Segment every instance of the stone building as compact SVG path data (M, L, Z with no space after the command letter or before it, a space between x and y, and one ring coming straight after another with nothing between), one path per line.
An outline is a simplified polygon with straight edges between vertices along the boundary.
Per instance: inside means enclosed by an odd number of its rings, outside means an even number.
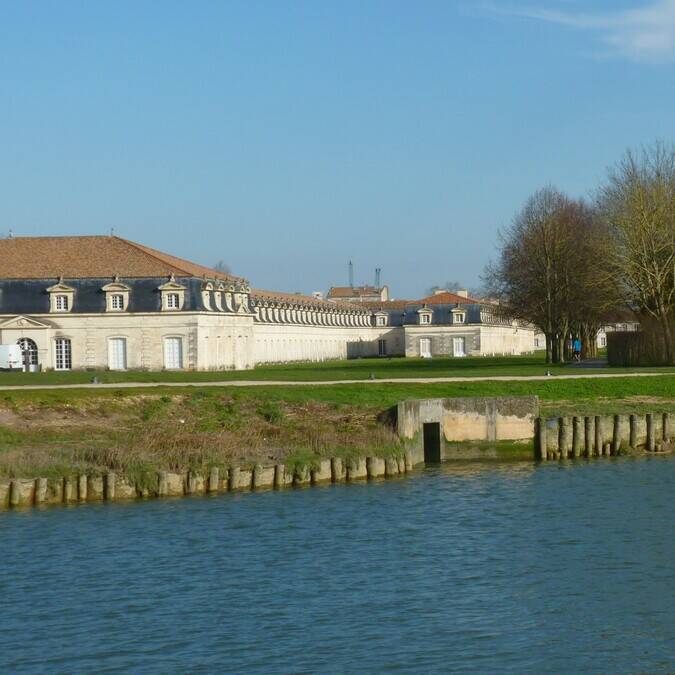
M26 364L35 369L192 369L196 370L247 369L256 364L379 356L456 356L480 354L514 354L532 350L532 334L503 316L496 308L459 296L442 294L411 303L321 300L314 297L252 289L246 281L118 237L19 237L0 240L0 344L20 344Z
M327 299L335 301L352 302L380 302L389 300L389 288L385 285L380 287L376 286L362 285L364 286L335 286L330 288L327 295Z
M374 325L382 330L389 329L379 340L385 340L384 349L388 353L427 358L438 356L462 357L469 356L518 355L534 352L534 332L531 327L511 319L502 306L471 298L467 295L441 291L416 301L394 301L366 304L373 311Z

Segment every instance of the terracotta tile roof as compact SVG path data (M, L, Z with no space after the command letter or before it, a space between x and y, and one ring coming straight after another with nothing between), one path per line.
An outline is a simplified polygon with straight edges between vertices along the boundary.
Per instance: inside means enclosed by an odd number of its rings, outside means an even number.
M59 237L17 237L0 239L0 278L17 279L47 279L62 276L67 279L82 278L107 278L116 275L126 278L161 277L170 275L204 277L226 280L240 279L116 236L63 236Z
M418 301L398 300L393 300L389 301L367 301L358 304L374 311L382 310L405 309L406 306L413 304L419 304Z
M468 297L464 297L451 292L445 291L421 299L417 302L428 305L433 304L453 304L457 303L464 304L482 304L482 301Z
M338 298L359 297L375 295L379 295L382 290L372 286L365 286L355 287L345 286L343 287L331 287L327 296L329 298Z
M278 301L317 306L323 306L329 309L336 308L350 310L358 310L363 311L368 303L359 303L339 302L324 300L320 300L312 296L274 291L270 291L258 289L251 289L251 297L257 301Z

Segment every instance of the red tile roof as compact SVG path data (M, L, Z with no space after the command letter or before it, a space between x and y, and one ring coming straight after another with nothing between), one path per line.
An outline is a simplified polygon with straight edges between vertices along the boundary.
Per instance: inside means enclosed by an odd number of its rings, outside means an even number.
M347 286L342 287L331 287L327 296L329 298L339 298L360 297L376 295L380 295L381 290L373 286L357 286L353 287Z
M443 292L440 292L421 299L417 302L424 304L454 304L458 303L463 304L481 304L483 301L459 295L448 291Z
M125 278L160 277L168 275L206 277L211 279L234 280L238 278L116 236L63 236L59 237L17 237L0 239L0 278L19 279L49 279L61 276L71 279L78 278L106 278L118 275Z

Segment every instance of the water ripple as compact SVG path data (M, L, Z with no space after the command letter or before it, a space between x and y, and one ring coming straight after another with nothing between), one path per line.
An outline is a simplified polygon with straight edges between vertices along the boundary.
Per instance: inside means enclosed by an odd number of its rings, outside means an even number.
M13 512L0 515L0 535L4 544L0 585L0 672L254 673L663 672L675 671L675 541L671 508L675 459L657 458L649 460L606 460L537 466L533 464L458 463L428 470L412 479L232 496Z

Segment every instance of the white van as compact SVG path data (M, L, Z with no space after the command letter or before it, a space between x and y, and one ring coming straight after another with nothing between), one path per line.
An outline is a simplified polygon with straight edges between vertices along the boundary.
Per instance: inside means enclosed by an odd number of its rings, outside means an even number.
M6 345L0 345L0 370L23 370L23 355L20 346L16 344L10 344Z

